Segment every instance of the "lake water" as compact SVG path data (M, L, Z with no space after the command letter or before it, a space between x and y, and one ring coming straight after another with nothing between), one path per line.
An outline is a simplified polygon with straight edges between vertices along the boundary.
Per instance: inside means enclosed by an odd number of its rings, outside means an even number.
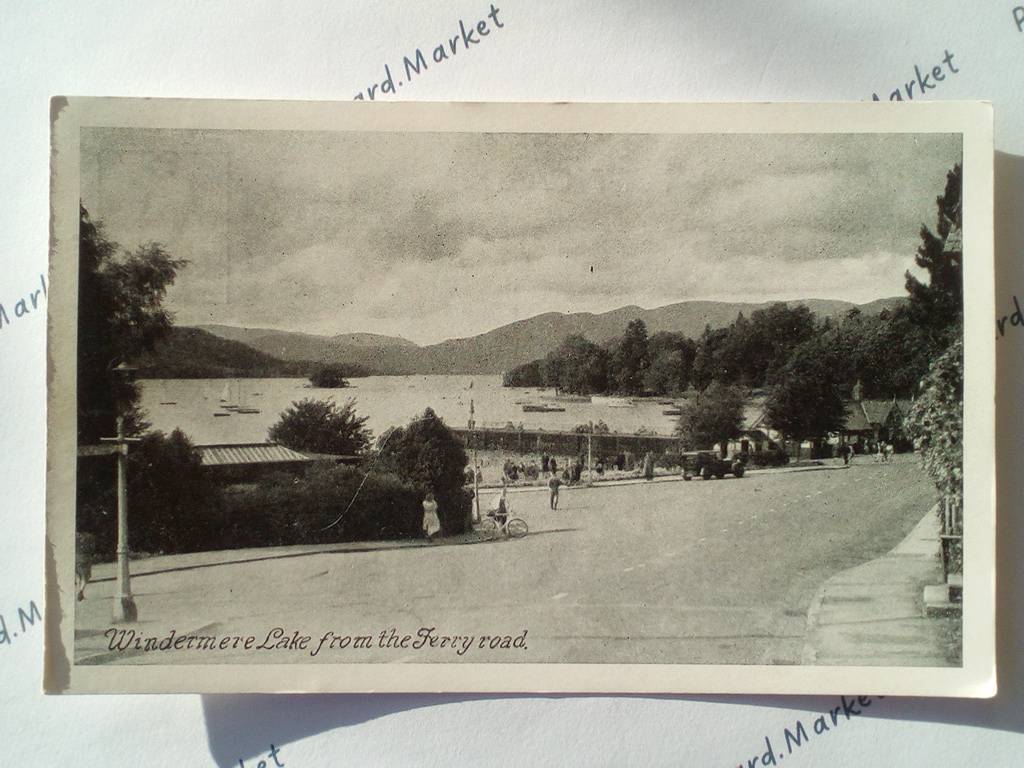
M368 416L367 426L378 436L390 426L405 425L429 406L451 426L466 427L469 417L470 399L474 401L477 426L503 426L509 421L527 428L569 430L581 423L603 421L614 431L633 433L643 428L661 434L671 434L677 419L661 414L666 406L648 400L625 408L593 403L554 402L552 389L502 388L500 376L383 376L352 379L350 387L342 389L312 389L306 379L150 379L141 381L141 404L154 428L167 432L179 427L197 444L266 442L268 429L291 403L304 398L331 399L340 404L353 397L358 415ZM226 396L230 403L258 409L260 413L222 415L221 398ZM565 412L523 413L522 402L563 406Z

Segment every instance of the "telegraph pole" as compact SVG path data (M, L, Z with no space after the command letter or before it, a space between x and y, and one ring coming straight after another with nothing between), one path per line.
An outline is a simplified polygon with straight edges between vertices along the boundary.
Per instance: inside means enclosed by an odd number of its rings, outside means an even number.
M114 444L117 458L117 550L116 591L111 618L116 623L133 622L137 620L137 609L130 586L128 532L128 507L127 460L129 444L141 442L140 438L126 437L124 430L124 416L119 412L116 418L117 436L112 438L101 438L101 442ZM126 378L134 371L122 363L113 370L118 374ZM121 410L122 404L119 397L117 409Z

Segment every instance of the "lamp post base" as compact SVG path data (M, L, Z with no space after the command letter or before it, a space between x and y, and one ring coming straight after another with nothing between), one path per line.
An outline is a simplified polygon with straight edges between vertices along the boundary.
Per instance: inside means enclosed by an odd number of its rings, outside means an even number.
M119 595L114 597L112 618L115 623L129 623L137 621L138 616L137 609L133 595Z

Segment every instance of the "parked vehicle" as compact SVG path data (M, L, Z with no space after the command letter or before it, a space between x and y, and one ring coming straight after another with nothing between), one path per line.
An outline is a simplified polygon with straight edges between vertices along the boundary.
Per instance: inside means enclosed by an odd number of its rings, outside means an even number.
M741 478L745 471L745 465L741 458L735 456L731 461L721 458L715 451L690 451L682 453L683 465L683 478L688 481L699 475L704 480L715 478L722 479L727 474L732 474L737 478Z

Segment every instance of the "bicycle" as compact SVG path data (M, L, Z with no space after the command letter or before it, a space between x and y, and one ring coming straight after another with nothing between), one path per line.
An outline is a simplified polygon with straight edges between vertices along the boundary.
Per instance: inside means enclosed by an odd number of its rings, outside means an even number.
M500 522L493 516L488 515L481 523L481 533L491 540L497 539L499 535L504 534L506 538L523 538L528 532L528 526L526 522L520 518L516 517L506 516L503 522Z

